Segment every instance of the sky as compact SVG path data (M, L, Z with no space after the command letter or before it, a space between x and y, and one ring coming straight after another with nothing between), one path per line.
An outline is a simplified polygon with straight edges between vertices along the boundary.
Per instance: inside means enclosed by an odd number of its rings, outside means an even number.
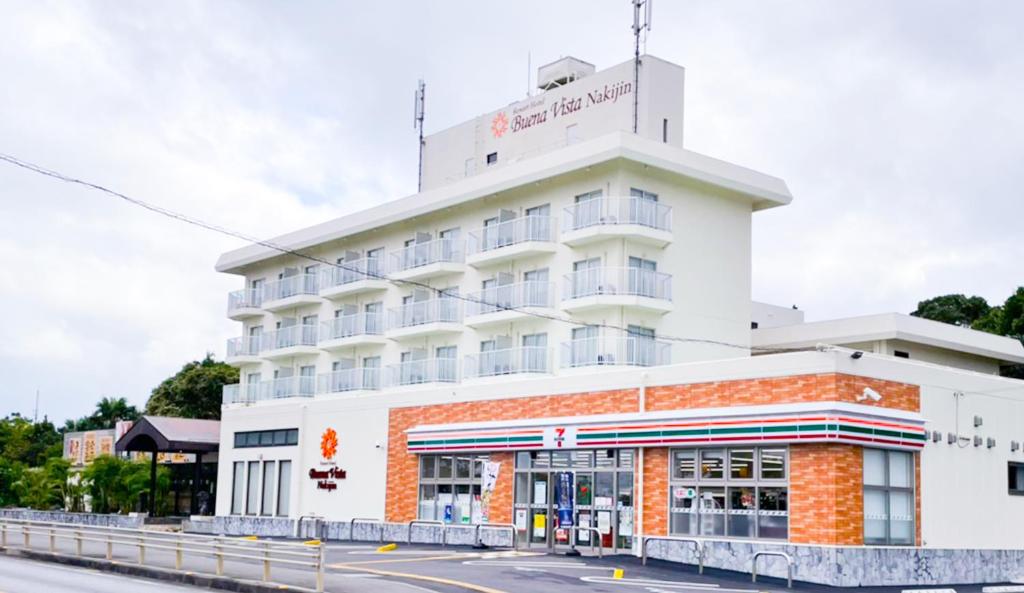
M604 68L630 59L632 10L629 0L481 2L68 2L0 0L0 151L250 235L268 237L415 193L417 148L411 110L416 80L427 80L427 134L525 97L529 68L570 54ZM1024 3L984 1L658 0L646 52L686 66L684 147L783 178L794 196L793 204L754 216L753 298L798 307L812 320L914 309L918 300L953 292L977 294L999 304L1024 280L1024 165L1024 35ZM225 315L226 297L241 281L212 270L218 255L243 243L162 217L99 193L61 183L0 163L0 308L7 313L0 327L0 413L32 414L38 389L40 414L58 422L90 413L99 397L122 396L141 407L158 382L209 351L223 358L226 339L240 331Z

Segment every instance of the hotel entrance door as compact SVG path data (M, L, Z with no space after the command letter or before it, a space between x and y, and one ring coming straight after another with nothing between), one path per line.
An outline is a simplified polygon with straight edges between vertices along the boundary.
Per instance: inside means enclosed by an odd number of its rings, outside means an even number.
M633 533L633 504L634 450L571 451L543 451L518 453L516 463L514 515L520 541L531 547L557 551L568 550L574 543L579 549L599 545L610 551L631 549ZM600 536L591 531L573 531L560 524L556 485L562 473L569 473L572 491L571 524L595 528L600 532Z

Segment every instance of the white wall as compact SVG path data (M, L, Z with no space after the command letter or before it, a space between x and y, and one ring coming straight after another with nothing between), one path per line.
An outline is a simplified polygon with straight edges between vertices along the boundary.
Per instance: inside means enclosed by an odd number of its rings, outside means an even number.
M753 300L751 321L757 324L757 329L764 329L799 324L804 322L804 311L790 307L781 306L755 301Z

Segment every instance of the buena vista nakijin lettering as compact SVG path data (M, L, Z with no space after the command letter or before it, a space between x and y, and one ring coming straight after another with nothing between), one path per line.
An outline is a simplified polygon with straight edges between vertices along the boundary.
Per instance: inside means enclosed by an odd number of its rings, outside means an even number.
M567 116L592 106L607 103L614 104L622 97L633 92L632 82L626 81L621 81L613 84L607 84L602 87L574 97L563 97L549 106L526 114L522 112L541 106L541 101L534 101L527 105L518 107L513 109L513 116L510 122L504 112L499 112L492 123L492 132L496 138L502 136L506 130L515 133L558 118ZM500 126L500 134L495 127Z

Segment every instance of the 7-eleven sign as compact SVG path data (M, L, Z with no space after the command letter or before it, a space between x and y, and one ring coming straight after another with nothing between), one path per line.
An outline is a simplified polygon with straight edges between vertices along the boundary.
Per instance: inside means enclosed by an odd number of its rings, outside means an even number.
M544 438L544 449L571 449L576 448L576 429L573 427L555 426L557 427L549 427L545 429Z

